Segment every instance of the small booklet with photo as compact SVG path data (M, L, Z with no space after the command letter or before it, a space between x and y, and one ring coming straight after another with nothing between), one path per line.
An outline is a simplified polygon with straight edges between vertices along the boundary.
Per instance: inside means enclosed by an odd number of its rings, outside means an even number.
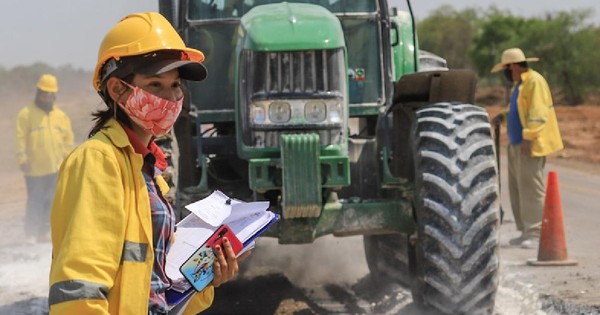
M243 245L227 225L221 225L209 239L200 247L181 265L180 270L183 275L190 283L196 291L201 291L214 279L213 265L216 258L214 251L214 247L218 245L222 247L222 240L225 236L229 241L236 256L242 250Z

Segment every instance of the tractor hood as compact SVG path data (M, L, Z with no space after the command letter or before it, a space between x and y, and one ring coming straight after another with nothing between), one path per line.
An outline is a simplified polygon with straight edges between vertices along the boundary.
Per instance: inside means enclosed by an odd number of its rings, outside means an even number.
M345 46L342 28L337 17L325 8L315 5L283 2L276 4L262 5L254 8L242 17L241 22L242 49L248 49L258 51L282 51L331 49Z

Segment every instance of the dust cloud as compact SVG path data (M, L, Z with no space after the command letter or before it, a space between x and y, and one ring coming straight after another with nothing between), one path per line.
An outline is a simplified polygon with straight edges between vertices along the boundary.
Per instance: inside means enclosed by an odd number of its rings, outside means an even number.
M364 255L362 236L342 237L325 236L317 239L313 244L289 245L279 245L277 239L269 238L259 238L257 246L248 262L247 275L251 276L262 275L268 273L278 272L286 275L289 280L298 286L309 287L326 283L354 283L369 272Z

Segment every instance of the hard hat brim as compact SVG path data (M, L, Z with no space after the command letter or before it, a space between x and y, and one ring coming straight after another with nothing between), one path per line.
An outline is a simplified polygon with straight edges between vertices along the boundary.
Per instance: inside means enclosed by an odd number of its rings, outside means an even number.
M38 85L37 84L37 88L41 91L45 93L57 93L58 89L58 88L45 87Z
M197 61L185 60L168 59L164 60L156 60L137 66L133 72L146 75L158 75L175 69L179 69L179 74L181 79L193 81L203 81L207 76L207 70L203 64Z

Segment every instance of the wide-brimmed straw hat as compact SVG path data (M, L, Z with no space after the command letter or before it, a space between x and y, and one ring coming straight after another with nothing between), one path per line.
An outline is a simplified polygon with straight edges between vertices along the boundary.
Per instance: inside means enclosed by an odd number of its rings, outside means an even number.
M497 72L503 69L506 65L516 63L525 62L534 62L539 61L539 58L535 57L526 58L522 50L518 48L512 48L505 50L502 54L501 58L501 62L497 64L491 69L491 73Z

